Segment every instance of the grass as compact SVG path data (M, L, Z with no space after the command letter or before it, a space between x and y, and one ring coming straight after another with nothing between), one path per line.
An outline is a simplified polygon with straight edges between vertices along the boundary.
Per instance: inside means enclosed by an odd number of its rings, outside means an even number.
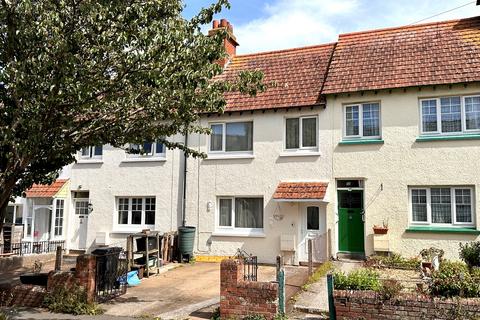
M302 290L308 290L308 289L313 283L317 282L321 279L326 276L326 275L329 271L333 270L334 266L332 262L331 261L327 261L317 268L314 272L309 278L306 283L302 286Z

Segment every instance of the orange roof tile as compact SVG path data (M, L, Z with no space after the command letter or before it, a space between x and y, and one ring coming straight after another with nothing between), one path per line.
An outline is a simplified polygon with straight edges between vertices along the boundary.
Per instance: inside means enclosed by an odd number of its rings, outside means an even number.
M26 197L29 198L51 197L55 196L58 192L68 180L69 179L58 179L50 185L34 184L30 189L26 191Z
M334 44L321 45L291 49L235 56L227 66L222 76L227 79L233 79L240 71L251 70L261 70L264 74L264 83L274 82L275 86L253 97L235 92L226 94L227 106L225 111L240 111L294 107L311 106L324 104L325 100L320 94L326 74L327 68L334 48Z
M448 21L344 34L340 35L328 73L322 94L329 94L347 92L428 85L462 83L480 81L480 16L466 19Z
M281 182L277 187L273 197L274 199L305 200L322 200L324 197L329 183L323 182Z

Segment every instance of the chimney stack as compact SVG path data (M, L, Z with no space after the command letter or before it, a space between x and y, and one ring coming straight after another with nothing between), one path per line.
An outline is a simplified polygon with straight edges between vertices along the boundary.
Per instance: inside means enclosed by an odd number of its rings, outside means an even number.
M214 34L219 30L227 30L227 36L224 40L224 45L225 51L228 55L228 59L224 59L217 61L223 68L228 61L236 55L236 47L239 45L233 33L233 27L227 19L222 19L219 21L213 19L212 28L208 33L210 36Z

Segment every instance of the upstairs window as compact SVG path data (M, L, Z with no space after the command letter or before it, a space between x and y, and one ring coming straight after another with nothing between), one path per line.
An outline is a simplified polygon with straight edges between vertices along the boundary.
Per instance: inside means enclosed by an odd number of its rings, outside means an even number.
M380 138L380 103L364 103L362 104L346 105L344 111L344 137L348 139L353 138Z
M318 130L317 119L319 119L315 116L310 116L306 117L288 118L285 121L285 147L287 150L306 149L316 149L317 147L318 136L317 135Z
M232 152L232 153L239 152L251 152L253 149L253 122L229 122L227 123L215 123L210 125L211 132L210 139L209 152L213 153Z
M166 153L165 152L165 145L159 140L153 142L145 142L142 144L130 144L129 149L134 151L129 153L128 152L128 157L133 158L164 158Z
M445 97L426 99L420 100L421 112L421 134L453 134L466 133L480 131L480 96L454 96L452 97Z
M97 159L101 159L103 154L103 146L90 146L88 147L82 148L80 152L80 159L82 160Z
M413 224L450 225L474 225L473 202L473 189L466 187L416 187L410 189L411 215L411 220Z

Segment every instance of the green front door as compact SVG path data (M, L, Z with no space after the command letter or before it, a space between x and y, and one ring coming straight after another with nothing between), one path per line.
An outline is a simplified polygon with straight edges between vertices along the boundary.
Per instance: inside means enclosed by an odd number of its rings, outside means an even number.
M347 252L364 253L364 228L363 205L363 191L359 190L350 191L344 190L338 190L338 200L339 206L338 210L339 214L339 252Z

